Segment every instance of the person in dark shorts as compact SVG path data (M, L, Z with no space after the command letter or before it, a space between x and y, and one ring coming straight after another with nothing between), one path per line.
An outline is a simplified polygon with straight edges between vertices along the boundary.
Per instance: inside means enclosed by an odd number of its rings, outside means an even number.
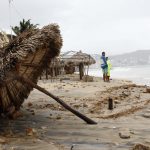
M105 82L107 79L107 74L108 68L106 58L105 56L105 52L102 52L101 59L101 66L103 74L103 81Z

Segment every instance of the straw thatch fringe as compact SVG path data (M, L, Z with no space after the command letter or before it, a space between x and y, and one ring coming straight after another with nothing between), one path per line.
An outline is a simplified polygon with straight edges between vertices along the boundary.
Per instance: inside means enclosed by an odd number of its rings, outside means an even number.
M38 78L41 74L42 72L50 62L52 58L53 58L59 54L62 44L62 40L59 29L59 26L55 24L51 24L47 26L46 26L41 29L32 30L32 31L24 33L15 39L6 47L0 52L0 111L4 113L8 111L10 107L15 106L16 110L20 107L23 102L25 98L27 98L29 94L32 89L29 84L22 84L21 82L14 80L15 78L15 74L18 75L22 76L31 80L32 82L37 83Z
M81 51L77 52L72 51L68 52L62 55L62 56L61 60L66 64L74 64L74 66L79 66L80 63L84 63L82 64L87 65L95 64L96 62L92 56L86 53L84 53ZM71 55L68 54L72 53L71 54Z

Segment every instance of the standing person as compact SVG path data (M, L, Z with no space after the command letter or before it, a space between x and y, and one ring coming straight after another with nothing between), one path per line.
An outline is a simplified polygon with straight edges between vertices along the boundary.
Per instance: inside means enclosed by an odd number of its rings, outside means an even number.
M101 66L103 74L103 81L105 82L107 79L107 64L105 54L105 52L102 52L101 61Z
M108 57L106 57L107 67L107 77L106 81L109 82L110 82L110 71L112 66Z

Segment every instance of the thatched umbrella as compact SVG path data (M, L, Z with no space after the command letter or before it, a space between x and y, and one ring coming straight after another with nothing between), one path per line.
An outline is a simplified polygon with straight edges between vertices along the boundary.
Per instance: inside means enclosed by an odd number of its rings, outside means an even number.
M17 110L20 107L23 102L25 98L27 98L32 88L30 85L21 83L17 80L13 79L17 76L22 76L31 80L32 82L37 83L38 78L47 65L47 63L50 63L50 60L56 56L60 53L60 49L62 45L62 38L61 38L59 29L58 25L54 24L49 24L51 25L46 26L41 29L38 29L27 32L22 34L14 39L6 48L2 49L0 56L0 107L0 111L4 113L8 111L10 107L14 106Z
M55 24L51 24L40 29L33 30L29 32L24 33L17 37L5 48L0 51L0 113L9 114L19 109L25 98L27 98L32 89L35 88L56 100L60 104L65 108L70 111L77 116L85 121L90 124L96 124L96 122L90 119L72 108L59 98L37 85L38 78L41 74L43 70L47 67L51 60L59 54L62 43L62 39L60 35L59 27Z
M92 56L86 53L84 53L81 51L78 52L74 51L70 51L68 52L67 52L63 54L62 53L62 58L61 59L66 63L64 64L70 63L74 63L75 66L78 66L81 62L85 65L90 65L96 63L96 62Z
M67 52L62 55L62 59L68 67L71 66L79 66L80 78L81 80L84 74L84 70L83 72L84 66L84 65L88 66L92 64L96 63L96 62L92 56L86 53L80 52L82 51L77 52L73 51L68 51L70 52Z

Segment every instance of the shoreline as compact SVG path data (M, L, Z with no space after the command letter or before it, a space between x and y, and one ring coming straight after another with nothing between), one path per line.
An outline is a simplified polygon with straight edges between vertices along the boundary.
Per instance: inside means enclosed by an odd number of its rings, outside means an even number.
M12 146L26 150L33 149L40 149L47 150L51 149L56 150L70 150L71 146L79 150L96 150L100 149L105 150L109 148L119 150L122 146L121 150L130 149L137 143L141 143L150 146L150 141L149 132L144 132L150 130L149 125L150 121L148 118L150 115L150 111L148 107L150 102L149 97L150 93L146 93L146 86L137 86L130 81L114 79L109 83L103 82L101 78L95 77L93 82L87 82L79 81L78 75L70 75L62 77L62 80L54 79L52 83L51 80L40 80L37 84L59 97L72 107L82 113L99 123L96 125L88 125L58 104L53 99L34 89L28 98L24 103L21 112L23 113L23 117L18 118L6 125L6 119L2 119L1 128L3 136L0 139L6 138L6 143L0 145L3 147L11 148ZM114 110L108 110L108 99L110 96L114 102ZM125 139L120 137L120 133L129 137ZM29 136L26 129L31 129ZM12 134L8 133L8 127ZM2 131L7 128L7 132Z
M114 67L111 71L111 76L114 80L115 79L129 80L139 85L145 85L150 86L150 80L149 75L150 77L150 72L148 70L148 66L140 66L143 68L138 68L138 66L133 66L135 67L128 66L130 67ZM89 72L89 75L98 76L102 76L102 73L100 69L93 69L91 68ZM148 73L145 73L145 71L146 69L147 70L146 72Z

